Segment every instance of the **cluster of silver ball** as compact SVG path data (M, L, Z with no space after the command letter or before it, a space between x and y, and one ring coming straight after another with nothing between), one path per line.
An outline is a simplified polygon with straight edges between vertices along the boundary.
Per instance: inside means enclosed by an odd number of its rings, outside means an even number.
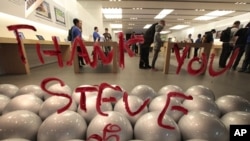
M104 89L103 96L108 97L112 96L117 99L117 103L103 103L101 107L102 111L109 114L106 116L102 116L97 113L96 108L96 104L97 92L87 92L86 108L86 112L81 109L79 105L80 101L80 94L71 89L68 85L62 86L58 84L53 84L47 88L50 91L69 94L73 98L73 102L68 110L59 114L55 112L68 103L68 99L56 96L52 96L46 93L38 85L28 85L20 88L11 84L0 84L0 140L5 141L83 141L94 134L102 136L104 127L109 123L117 125L121 128L121 132L109 133L109 135L115 134L119 136L119 141L205 141L229 141L229 126L233 124L246 125L250 125L250 103L248 100L236 95L228 95L222 96L216 99L212 90L204 86L200 85L192 86L185 91L176 85L168 85L164 86L157 92L148 85L139 85L134 87L129 93L128 100L131 111L137 110L147 98L150 98L150 102L147 107L143 109L140 113L135 116L130 116L126 111L124 103L122 98L123 92L117 91L110 88ZM180 92L186 95L192 95L193 100L186 100L179 98L171 98L170 107L166 112L162 122L175 128L174 130L166 129L159 126L157 122L159 115L166 103L167 95L170 92ZM179 111L170 109L175 105L184 107L190 111L186 115ZM110 139L104 141L115 141L114 137ZM89 85L81 85L82 88ZM95 141L95 139L90 140Z

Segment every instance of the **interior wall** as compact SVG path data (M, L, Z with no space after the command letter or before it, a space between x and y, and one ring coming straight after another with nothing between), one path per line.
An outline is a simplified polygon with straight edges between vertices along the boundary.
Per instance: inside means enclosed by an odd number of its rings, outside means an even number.
M46 40L52 40L50 36L58 36L63 42L67 37L68 33L68 29L73 25L73 18L80 18L83 22L83 38L86 40L91 40L93 31L94 25L96 25L103 29L102 14L100 10L101 5L96 2L89 2L87 3L82 1L80 2L76 0L45 0L50 6L51 15L51 19L38 17L35 11L30 15L26 19L25 14L25 1L21 0L2 0L0 3L0 37L8 37L15 38L14 33L9 31L6 27L9 25L18 24L27 24L35 26L37 30L36 32L28 30L21 30L27 39L37 39L35 34L43 35ZM56 7L63 11L65 16L65 24L60 24L55 20L55 16L54 7Z

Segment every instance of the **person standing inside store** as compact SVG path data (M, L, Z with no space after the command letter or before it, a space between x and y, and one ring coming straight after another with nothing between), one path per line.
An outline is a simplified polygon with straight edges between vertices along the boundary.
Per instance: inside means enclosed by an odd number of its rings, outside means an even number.
M132 51L136 54L138 54L138 47L136 43L135 42L132 46ZM130 37L130 39L136 38L135 37L135 32L133 32Z
M197 38L195 42L197 44L202 43L202 37L201 39L202 35L200 33L199 35L198 33ZM198 55L198 53L199 47L195 47L194 50L194 56L192 57L197 57Z
M188 38L186 39L185 40L186 43L193 43L194 42L192 38L192 34L188 34ZM190 58L190 52L191 48L189 48L187 56L187 58Z
M158 21L160 22L155 23L149 28L147 30L144 34L143 36L144 38L144 43L141 44L140 49L140 55L139 68L142 69L149 69L152 67L149 64L149 57L150 47L154 40L155 29L156 25L161 24L164 28L165 24L165 21L163 20Z
M250 73L250 28L248 28L247 33L247 37L245 51L245 57L243 62L242 67L239 71L239 72L243 72Z
M74 20L73 18L73 23L74 25L71 30L72 38L71 42L73 43L73 42L76 37L80 37L82 40L82 21L76 18ZM80 56L78 56L78 61L79 67L82 67L84 64L85 66L85 64L82 57ZM77 46L77 52L80 53L81 53L81 49L80 46Z
M95 26L94 28L93 37L94 42L99 42L101 38L98 32L99 32L98 27Z
M105 33L103 35L104 37L106 42L111 41L112 41L112 37L110 33L108 32L108 28L105 28ZM106 46L104 47L106 56L108 53L109 52L111 51L111 47L110 46Z
M235 34L235 35L237 38L235 45L234 50L239 48L239 52L235 61L232 67L232 70L236 70L239 63L245 51L246 44L247 40L247 33L248 29L250 26L250 22L244 27L246 28L242 28L238 30Z
M162 26L164 25L159 24L158 25L157 24L155 28L154 43L154 55L152 61L152 69L153 71L157 71L157 69L155 67L155 63L158 57L158 55L163 44L163 41L162 41L160 33L164 27Z
M204 37L202 42L205 43L209 43L213 44L214 40L213 34L217 33L216 32L216 31L217 30L213 29L210 31L205 32Z
M227 61L234 47L236 39L235 35L234 37L235 34L238 30L240 25L240 21L235 21L232 27L231 26L230 38L229 42L223 42L222 45L222 49L219 60L219 67L221 68L225 68Z

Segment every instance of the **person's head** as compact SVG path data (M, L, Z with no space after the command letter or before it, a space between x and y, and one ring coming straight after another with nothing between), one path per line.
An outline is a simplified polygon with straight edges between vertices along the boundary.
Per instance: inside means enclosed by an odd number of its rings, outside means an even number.
M192 34L188 34L188 38L191 38L192 36Z
M233 27L239 28L240 26L240 21L235 21L233 25Z
M248 28L250 28L250 22L248 23L247 23L245 27Z
M213 29L211 31L213 34L217 32L215 31L217 30Z
M82 21L76 18L73 19L73 24L78 27L81 28L82 24Z
M165 20L160 20L158 24L162 25L164 28L165 24Z
M196 37L201 38L201 34L197 34L199 35Z
M161 32L163 28L163 25L159 24L158 23L155 27L155 32Z
M108 28L105 28L105 33L108 33Z
M98 27L95 26L94 29L94 31L98 32Z

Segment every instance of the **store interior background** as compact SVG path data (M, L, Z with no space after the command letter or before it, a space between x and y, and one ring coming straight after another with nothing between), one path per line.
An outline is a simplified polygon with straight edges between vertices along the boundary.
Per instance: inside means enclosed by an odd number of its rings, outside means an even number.
M99 1L94 1L60 0L53 0L47 1L51 7L54 6L58 7L64 10L65 14L65 25L56 24L55 22L51 22L50 20L46 20L36 17L34 12L29 16L25 19L25 5L24 1L20 0L4 0L0 2L1 6L0 13L0 21L0 33L1 31L0 37L15 37L13 33L7 30L6 26L14 24L29 24L34 26L38 29L36 32L28 30L22 30L22 31L27 39L37 39L35 35L39 34L44 36L45 40L52 40L50 36L59 36L62 41L63 41L67 38L68 30L73 24L72 22L73 18L78 18L82 20L83 24L83 38L86 40L92 40L92 35L94 26L97 26L99 29L99 33L104 33L104 28L111 28L110 25L103 22L103 16L101 11L102 5ZM172 32L166 35L166 39L173 37L175 37L181 40L185 39L189 33L193 34L193 38L196 38L196 35L200 33L203 34L203 33L212 29L221 30L227 27L232 25L234 21L239 20L241 21L242 25L245 25L249 20L250 13L246 13L239 16L232 17L225 20L210 23L200 26L187 28L183 30L172 31ZM55 19L55 14L51 13L52 18L50 19ZM111 34L115 37L115 33L111 30ZM217 39L214 43L221 44ZM117 41L117 38L113 39Z
M96 73L92 71L94 73L88 73L88 75L81 74L77 74L72 77L70 74L73 74L72 68L68 68L58 73L57 66L53 66L53 71L50 66L45 66L42 71L37 68L36 67L30 76L20 75L18 79L23 79L23 82L19 81L15 84L22 86L30 84L34 82L31 76L36 76L36 84L40 84L37 82L43 78L51 76L57 76L70 83L74 89L76 87L81 84L79 82L87 84L97 84L107 80L111 83L114 83L124 85L129 91L138 84L148 84L155 88L156 92L168 79L167 83L180 85L183 89L187 89L187 88L197 84L203 84L220 93L217 97L220 95L231 94L238 94L238 90L242 91L240 95L250 100L250 98L247 94L249 93L245 85L247 81L248 74L244 74L240 76L235 76L231 74L224 74L221 76L214 78L206 74L206 78L200 77L195 77L185 74L178 75L174 74L175 70L172 70L172 75L165 75L161 72L157 72L157 76L151 72L147 72L143 70L139 70L137 65L138 57L130 61L134 64L130 64L127 60L125 71L121 69L119 73L128 74L123 76L118 76L111 73L105 73L96 75ZM104 25L101 10L102 6L98 1L88 2L73 0L53 0L47 1L52 5L65 9L66 24L62 25L49 21L43 20L31 14L32 15L25 19L24 6L24 1L18 1L4 0L0 2L1 6L0 13L0 37L6 37L15 38L14 33L7 30L6 26L16 24L29 24L34 26L38 29L36 32L29 30L22 30L26 39L37 39L35 35L39 34L44 36L45 40L52 40L51 36L58 36L62 40L67 39L68 30L72 25L72 19L77 17L83 21L83 38L86 40L92 40L93 27L98 25L100 33L104 33L104 28L106 27L110 28L109 25ZM233 21L240 20L244 24L249 22L250 12L242 15L224 20L200 26L188 28L183 30L174 32L166 35L166 38L175 37L182 39L186 38L189 33L193 34L194 39L196 34L214 29L221 30L228 26L232 25ZM3 76L1 82L2 83L15 82L16 76ZM83 81L76 80L78 77L82 77ZM214 44L221 44L217 39ZM115 33L111 32L112 36L116 37ZM237 79L231 83L230 79ZM164 60L159 60L159 63L163 63ZM62 74L63 72L68 74L69 76ZM117 37L113 39L117 41ZM1 65L0 67L0 75L1 73ZM221 86L217 88L218 84ZM180 82L181 79L184 83ZM176 62L173 62L176 66ZM135 73L131 71L137 71ZM154 83L158 81L158 84Z

